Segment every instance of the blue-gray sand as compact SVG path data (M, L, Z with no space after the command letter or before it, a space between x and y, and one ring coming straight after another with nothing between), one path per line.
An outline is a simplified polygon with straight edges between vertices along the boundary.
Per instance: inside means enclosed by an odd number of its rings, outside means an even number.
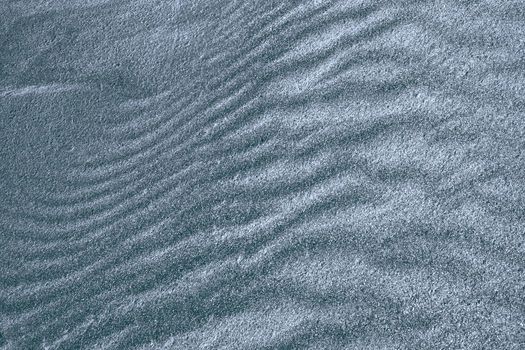
M160 0L0 0L0 349L248 349L415 349L525 350L525 3L521 0L350 1Z

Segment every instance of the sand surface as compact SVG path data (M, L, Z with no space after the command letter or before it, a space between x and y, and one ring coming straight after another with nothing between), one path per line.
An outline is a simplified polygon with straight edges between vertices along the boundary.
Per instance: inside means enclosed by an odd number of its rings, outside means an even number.
M521 1L425 1L1 0L0 5L0 349L416 349L525 350L525 4Z

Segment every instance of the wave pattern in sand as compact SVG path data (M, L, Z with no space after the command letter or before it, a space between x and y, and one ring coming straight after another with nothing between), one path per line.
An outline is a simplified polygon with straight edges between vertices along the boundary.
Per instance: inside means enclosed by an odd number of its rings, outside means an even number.
M525 345L524 208L525 60L525 9L520 1L145 1L135 0L47 1L27 0L0 3L0 196L0 346L12 349L522 349Z

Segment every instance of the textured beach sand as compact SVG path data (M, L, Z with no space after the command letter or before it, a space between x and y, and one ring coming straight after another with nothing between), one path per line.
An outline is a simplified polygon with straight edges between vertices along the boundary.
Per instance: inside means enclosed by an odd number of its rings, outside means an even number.
M23 349L525 349L525 4L521 1L347 1L4 0L0 2L0 349Z

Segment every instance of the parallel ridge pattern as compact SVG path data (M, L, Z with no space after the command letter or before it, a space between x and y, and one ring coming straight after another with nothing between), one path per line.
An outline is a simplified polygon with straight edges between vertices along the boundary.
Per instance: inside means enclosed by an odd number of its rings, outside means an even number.
M0 345L8 349L297 349L522 349L525 345L524 256L525 30L525 9L519 1L408 1L404 2L350 1L46 1L6 1L0 7L0 124L1 154Z

